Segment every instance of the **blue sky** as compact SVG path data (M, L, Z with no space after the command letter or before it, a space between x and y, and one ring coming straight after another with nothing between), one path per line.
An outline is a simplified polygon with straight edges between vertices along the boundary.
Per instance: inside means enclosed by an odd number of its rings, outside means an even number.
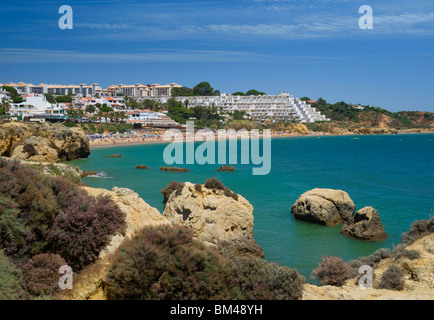
M256 89L271 94L286 90L297 97L308 96L314 100L321 96L330 102L344 101L379 106L393 111L406 110L434 111L434 0L255 0L207 1L195 0L131 1L127 0L97 1L36 1L2 2L0 25L0 82L21 81L37 84L42 82L64 84L97 82L104 87L112 84L157 83L163 84L174 82L191 87L201 81L209 81L213 87L227 93ZM73 30L62 30L58 27L59 7L66 4L73 8ZM359 29L360 5L371 5L374 15L374 30Z

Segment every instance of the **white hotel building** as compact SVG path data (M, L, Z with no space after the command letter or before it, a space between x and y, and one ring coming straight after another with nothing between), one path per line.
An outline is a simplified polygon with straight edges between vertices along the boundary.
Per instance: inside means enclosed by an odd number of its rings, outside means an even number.
M112 85L103 90L97 82L90 85L83 83L79 85L59 85L42 83L38 85L29 84L29 83L20 82L18 83L3 83L2 85L13 87L17 90L19 94L41 94L64 95L70 95L83 97L104 96L115 97L120 95L137 98L170 97L172 88L181 88L182 86L176 83L172 83L164 85L157 84L157 83L145 85L140 84L128 85L120 84L116 85Z
M288 94L290 93L282 92L277 95L247 96L236 96L225 94L219 96L207 97L178 97L177 100L184 102L188 99L188 107L194 107L199 105L204 106L215 106L219 108L224 112L244 111L254 121L263 123L268 122L274 122L294 120L304 123L309 123L317 121L331 121L310 105L303 101Z
M127 113L129 116L128 123L137 124L156 126L173 127L178 126L179 124L163 113L149 110L138 110L134 111L128 111Z
M42 94L65 95L72 95L77 96L90 97L96 94L101 89L98 83L94 83L91 85L87 85L83 83L79 85L50 85L42 83L38 85L35 85L27 83L20 82L18 83L4 83L1 85L12 87L16 89L19 94Z
M38 117L55 117L65 119L65 115L64 110L61 106L51 104L48 102L43 94L30 94L24 96L25 101L21 103L11 103L11 107L9 111L12 117L20 117L21 119Z

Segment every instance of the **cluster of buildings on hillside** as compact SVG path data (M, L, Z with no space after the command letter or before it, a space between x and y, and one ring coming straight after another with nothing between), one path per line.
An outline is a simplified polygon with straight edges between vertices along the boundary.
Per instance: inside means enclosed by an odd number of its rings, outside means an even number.
M183 87L175 83L164 85L155 84L149 85L136 84L132 85L113 85L103 89L96 83L89 86L85 84L75 85L53 85L41 84L37 85L21 83L4 83L0 85L15 88L20 95L24 98L24 102L18 103L10 103L11 107L9 113L17 119L31 119L38 121L37 119L64 120L68 119L68 109L85 110L87 106L92 105L108 106L117 111L127 111L128 117L127 122L147 124L154 123L169 126L177 125L174 121L167 116L167 111L157 112L146 110L134 110L128 111L126 105L126 97L132 97L139 101L150 99L165 104L171 97L172 88ZM304 123L319 121L330 121L308 103L281 91L278 95L242 96L223 94L216 96L199 96L175 97L176 100L180 101L190 108L197 106L215 106L222 114L230 114L236 111L244 112L246 118L262 123L269 123L294 120ZM51 104L46 99L46 93L55 96L72 95L72 103L61 103ZM0 91L0 97L7 99L7 91Z
M18 83L5 83L1 85L13 87L17 90L19 94L41 94L64 95L69 95L85 97L101 97L105 96L114 97L118 96L141 97L159 97L170 96L172 88L178 87L179 88L183 86L173 83L167 85L153 84L144 85L140 84L128 85L121 84L117 85L112 85L103 90L98 83L93 83L91 86L83 83L79 85L62 85L46 84L42 83L38 85L29 84L27 83L20 82Z
M295 120L303 123L307 123L319 121L331 121L323 115L309 104L297 98L295 98L286 92L282 92L277 95L242 96L223 94L219 96L207 97L177 97L176 99L186 104L188 99L188 106L192 107L200 105L203 106L216 106L224 112L232 113L235 111L244 111L249 118L257 122L275 122Z

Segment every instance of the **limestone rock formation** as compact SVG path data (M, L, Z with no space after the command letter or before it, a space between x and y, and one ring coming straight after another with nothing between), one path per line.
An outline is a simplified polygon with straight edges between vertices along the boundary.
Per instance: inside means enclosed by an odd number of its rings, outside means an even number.
M134 168L139 169L149 169L149 167L145 165L138 165Z
M291 212L296 219L302 220L318 224L331 226L352 220L355 207L354 203L346 192L341 190L325 189L320 189L316 188L316 189L311 190L304 193L298 198L291 208Z
M397 130L393 128L383 127L375 127L371 128L361 127L359 128L355 128L352 130L354 134L364 135L377 134L396 134L397 132Z
M105 158L120 158L123 156L119 154L114 154L112 155L106 155Z
M353 133L349 130L345 128L336 127L332 127L329 132L334 135L348 135Z
M186 182L181 190L176 190L171 193L166 203L163 215L168 220L175 225L179 225L188 227L192 229L194 237L207 243L218 246L225 243L226 247L236 248L238 252L242 251L246 252L259 253L259 257L263 255L261 248L252 248L257 245L253 237L253 207L245 198L239 195L236 197L229 196L229 193L224 190L206 188L203 184L200 189L192 183ZM227 242L234 242L229 246Z
M59 163L42 162L28 161L16 159L13 159L5 157L0 157L0 159L8 161L16 161L23 165L30 167L43 174L51 176L56 177L60 176L68 179L73 182L80 184L83 176L83 172L77 167L71 165Z
M378 241L383 240L387 238L387 234L382 224L378 211L373 208L368 206L357 211L353 218L345 223L340 232L348 236L363 240L370 241Z
M89 142L81 128L68 128L60 124L53 124L45 123L41 124L29 123L7 123L0 126L0 155L14 159L38 161L43 162L50 162L69 161L81 158L87 158L90 153Z

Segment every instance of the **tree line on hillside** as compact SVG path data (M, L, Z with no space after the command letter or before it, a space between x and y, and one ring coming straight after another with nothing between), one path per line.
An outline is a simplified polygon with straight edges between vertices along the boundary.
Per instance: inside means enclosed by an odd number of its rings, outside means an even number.
M399 112L392 112L383 108L366 105L365 106L361 105L362 108L356 108L351 104L341 101L333 104L329 103L323 98L318 98L315 103L310 103L312 107L314 107L332 121L360 123L365 122L370 122L374 127L382 120L382 116L390 117L389 125L396 127L414 127L420 124L427 124L434 120L434 114L429 112L424 113L403 111ZM306 101L313 101L308 97L304 97L299 100ZM416 122L417 117L422 118Z
M13 103L21 103L25 100L18 94L18 92L15 88L8 86L2 86L2 89L9 93L11 97Z
M172 97L189 96L218 96L221 94L219 90L215 90L209 82L201 82L192 88L184 87L177 88L173 88L171 93ZM262 95L266 95L266 93L253 89L251 89L245 93L240 91L233 93L232 95L246 96L255 95L255 96Z

